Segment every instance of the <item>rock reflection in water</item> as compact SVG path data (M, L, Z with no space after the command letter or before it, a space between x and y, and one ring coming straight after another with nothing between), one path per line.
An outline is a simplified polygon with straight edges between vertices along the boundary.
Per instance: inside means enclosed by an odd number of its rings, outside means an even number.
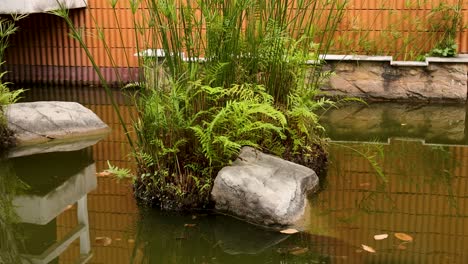
M137 238L135 249L133 263L286 263L330 263L334 258L359 259L359 254L352 254L345 256L328 255L327 252L333 253L336 247L343 249L347 252L354 252L356 248L335 238L302 233L291 235L283 235L276 230L266 229L258 226L252 225L228 216L211 214L179 214L163 212L148 211L143 214L138 225Z
M2 244L17 248L15 255L10 257L16 261L10 263L17 263L20 259L25 263L55 263L60 254L68 248L71 243L78 239L80 240L80 258L77 263L86 263L91 257L87 204L87 194L97 187L95 166L90 149L85 149L77 151L41 154L21 157L0 161L2 168L9 168L1 171L2 186L10 190L11 197L1 196L2 204L9 203L10 210L9 225L5 227L10 236L8 237L2 236ZM57 228L56 217L77 202L77 226L62 237L57 237ZM25 188L18 190L22 186L7 186L13 183L22 183Z
M424 139L426 143L439 144L465 144L467 137L465 129L465 118L466 112L465 105L442 105L432 104L422 105L390 103L374 103L369 105L359 104L350 105L336 109L331 109L322 116L322 122L328 134L332 140L341 141L373 141L386 142L389 138L396 137L415 138Z

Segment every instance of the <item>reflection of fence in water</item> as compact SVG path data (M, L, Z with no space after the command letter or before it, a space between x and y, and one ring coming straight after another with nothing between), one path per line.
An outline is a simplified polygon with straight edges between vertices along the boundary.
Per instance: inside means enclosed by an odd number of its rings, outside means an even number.
M79 241L78 253L73 260L77 263L86 263L92 256L90 245L89 228L87 205L87 194L96 187L96 171L90 149L82 149L82 150L59 153L44 153L27 156L22 156L0 161L11 169L1 177L12 178L26 187L17 190L17 186L8 186L14 195L11 201L15 214L14 220L16 224L12 228L18 231L15 235L23 263L49 263L59 256L75 241ZM76 203L74 224L58 238L55 231L57 218L63 211L67 210L68 205Z
M333 161L329 171L327 189L320 193L318 200L322 210L329 213L328 218L332 227L337 229L340 237L354 245L367 244L376 248L379 252L376 258L385 261L424 263L440 263L447 261L457 263L466 258L466 246L468 242L468 209L465 205L468 191L468 148L459 146L449 147L440 147L426 146L417 141L394 141L389 145L383 146L383 155L380 160L389 182L385 186L378 178L367 160L350 151L338 146L331 149ZM398 240L391 238L392 243L374 241L373 235L387 233L391 236L398 231L410 234L414 237L414 242L404 245L406 249L402 250L396 248ZM354 145L359 149L368 148L362 145Z
M108 159L114 165L122 167L134 168L134 164L131 162L130 149L118 119L102 87L82 86L72 86L68 87L60 86L53 86L49 87L45 86L29 87L25 95L27 101L50 101L54 100L63 101L74 101L82 104L86 107L90 109L95 113L107 124L111 127L112 131L106 138L93 147L93 155L96 162L96 167L98 172L103 170L108 167L107 163ZM120 110L127 125L131 128L131 120L135 115L131 107L126 104L125 96L117 90L114 90L115 97L120 106Z
M98 177L98 185L97 189L88 194L88 211L89 217L90 235L93 253L93 258L91 263L120 263L125 264L130 263L135 238L134 229L138 216L138 210L134 199L129 184L115 182L115 179L108 177ZM76 223L76 212L73 210L69 210L61 214L57 219L57 234L60 236L69 231ZM73 244L70 249L60 256L60 263L74 263L73 261L79 253L79 244ZM96 243L96 237L108 237L112 239L112 243L106 246Z
M94 257L90 263L129 263L134 244L128 242L128 239L135 239L132 228L135 224L137 217L137 207L129 184L118 182L112 177L98 177L97 189L88 194L88 208L91 243ZM112 128L112 132L103 140L93 147L93 155L96 166L96 171L100 172L107 168L107 161L116 166L134 168L129 156L130 150L119 122L102 88L98 87L30 87L26 94L26 101L49 101L53 100L72 101L77 101L92 110L107 124ZM68 210L57 217L57 234L58 238L62 237L77 225L77 215L75 210ZM73 263L79 255L79 243L74 243L60 258L60 263ZM126 122L130 122L133 113L129 107L125 105L125 98L116 90L117 101L121 104L120 109ZM95 245L95 237L108 237L114 240L110 246Z
M468 244L468 209L464 205L465 195L468 191L468 148L458 146L444 147L441 151L417 142L392 141L390 145L383 146L384 153L383 166L387 176L390 180L384 192L375 192L376 177L366 160L341 149L332 148L333 161L329 171L327 188L319 194L318 200L324 203L323 210L329 210L328 220L332 228L338 229L340 237L354 245L375 243L371 237L375 234L382 233L405 232L414 236L415 241L404 250L379 254L378 258L388 259L413 260L417 263L439 263L447 258L456 259L467 257L463 245ZM90 224L90 233L92 244L96 237L109 237L114 240L110 246L94 246L94 262L129 263L134 245L127 240L134 239L135 232L132 228L137 220L138 212L129 185L118 183L113 178L99 177L97 190L88 195L88 205ZM105 169L107 160L114 164L124 167L131 167L131 163L127 157L129 150L117 119L103 92L98 88L35 88L29 90L29 97L35 100L78 100L98 114L113 130L111 135L93 148L94 156L98 172ZM72 209L59 216L57 232L59 237L76 225L76 214ZM329 245L320 247L324 255L331 254L336 256L355 255L349 247L342 247L325 239L323 243ZM69 263L78 253L78 246L73 244L71 249L59 259L61 263ZM125 106L121 106L127 122L132 115L131 110ZM451 177L445 178L436 172L444 173L445 168ZM320 243L321 239L312 242Z

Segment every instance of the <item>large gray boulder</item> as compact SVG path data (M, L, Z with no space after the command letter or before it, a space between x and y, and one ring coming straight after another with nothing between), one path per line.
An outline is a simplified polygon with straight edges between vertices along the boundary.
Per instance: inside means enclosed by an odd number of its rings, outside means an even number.
M236 216L253 223L263 225L292 225L303 216L308 193L318 188L319 179L313 170L271 155L264 154L250 147L243 147L240 152L238 159L230 166L225 167L218 173L211 193L217 210Z
M111 130L99 117L90 110L80 104L72 102L45 101L47 102L16 103L6 107L5 112L8 122L8 126L14 133L17 141L18 147L11 152L8 156L21 156L54 151L68 151L80 149L95 143L106 135Z

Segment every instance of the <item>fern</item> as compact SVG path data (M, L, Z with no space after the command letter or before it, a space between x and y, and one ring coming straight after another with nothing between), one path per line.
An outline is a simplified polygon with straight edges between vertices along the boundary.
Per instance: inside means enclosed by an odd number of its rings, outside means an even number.
M311 68L304 63L308 60L317 60L320 52L326 54L334 31L343 13L344 6L339 10L338 0L326 1L252 1L248 0L228 1L186 1L163 0L159 1L130 1L130 7L138 51L159 46L164 50L164 59L139 58L140 67L146 77L126 86L125 92L129 93L137 109L133 124L135 139L126 133L138 163L138 175L135 189L146 199L180 205L196 202L205 203L209 198L209 188L217 170L231 162L242 146L248 145L280 155L292 150L298 153L310 149L311 144L320 143L324 132L315 111L334 106L328 99L319 99L318 85L329 76L329 72L322 73L320 63ZM65 19L71 30L73 37L80 42L105 88L109 90L104 78L84 41L82 32L75 28L65 9L53 12ZM115 11L117 1L112 0L111 7ZM119 119L127 133L126 126L119 113ZM205 56L202 64L198 56ZM322 8L315 7L322 4Z

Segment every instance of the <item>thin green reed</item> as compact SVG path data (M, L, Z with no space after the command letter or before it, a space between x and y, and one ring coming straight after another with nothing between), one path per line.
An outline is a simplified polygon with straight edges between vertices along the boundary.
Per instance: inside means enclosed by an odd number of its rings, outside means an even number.
M121 29L120 20L117 14L116 8L118 1L119 0L109 0L109 2L113 11L114 21L116 22L117 28ZM130 67L129 54L127 50L127 48L124 44L123 49L123 50L125 58L127 65L127 70L130 71ZM119 30L120 43L125 43L123 35L122 30Z
M138 82L127 85L135 93L129 91L138 114L133 122L134 139L128 135L128 131L115 104L108 85L85 43L79 30L72 25L67 13L63 10L54 12L65 19L71 30L71 34L84 49L99 77L119 117L138 163L135 194L151 205L154 198L166 207L174 207L173 201L184 207L186 202L205 203L209 198L209 190L217 170L228 163L244 145L253 146L280 155L287 152L291 155L310 153L313 144L320 144L321 130L314 110L334 104L328 100L316 100L318 79L322 74L313 74L311 83L305 80L308 76L307 60L319 60L319 52L326 52L331 43L314 44L318 41L331 41L337 23L341 20L346 1L336 0L300 0L296 1L238 0L223 1L219 0L178 1L174 0L130 0L138 62L138 67L146 73ZM154 52L148 57L143 50L159 48L165 51L161 59ZM101 42L106 42L106 36L98 25L97 36ZM112 56L109 43L103 43L108 56ZM118 0L112 0L111 5L115 16ZM121 23L116 23L123 43ZM111 64L117 69L116 60L110 57Z
M69 16L68 11L63 5L59 2L61 8L57 10L51 11L51 13L60 17L64 19L68 26L70 30L69 36L76 40L85 52L86 55L91 63L93 68L98 76L102 86L111 102L111 104L117 115L118 119L124 130L125 135L132 149L136 149L126 124L123 118L118 105L116 101L111 88L106 79L102 73L99 66L90 51L86 43L85 43L83 35L84 35L83 29L76 28Z

